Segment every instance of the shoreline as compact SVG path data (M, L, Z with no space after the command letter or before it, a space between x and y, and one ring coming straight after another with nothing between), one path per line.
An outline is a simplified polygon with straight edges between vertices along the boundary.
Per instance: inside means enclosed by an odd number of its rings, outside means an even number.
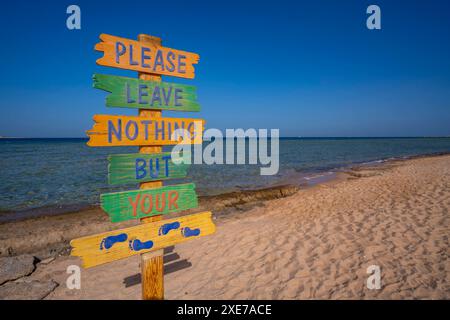
M90 206L89 208L62 213L25 218L20 220L0 221L0 237L0 256L12 256L25 253L34 254L40 259L58 255L69 255L69 243L70 239L127 227L139 224L139 221L132 220L119 223L111 223L108 217L99 206ZM335 170L332 175L326 177L322 181L322 176L310 184L296 185L291 184L283 185L274 185L263 189L238 191L216 195L199 197L199 204L197 208L166 215L167 218L204 211L212 211L216 221L220 222L229 219L239 219L243 213L259 206L264 206L265 202L289 197L307 190L336 185L345 180L361 178L367 176L364 171L370 171L368 176L372 175L371 171L377 170L384 171L396 166L420 159L444 157L450 155L450 152L445 154L423 155L405 159L390 159L374 163L372 162L349 166L339 171Z
M405 159L349 168L329 181L298 189L290 187L273 188L264 195L248 192L238 192L233 195L203 199L196 212L206 209L213 210L217 231L214 235L181 244L169 249L164 257L166 299L407 299L448 299L448 277L447 262L450 197L450 155ZM43 217L0 224L0 257L29 253L37 258L36 269L31 275L17 281L53 281L60 284L45 299L140 299L139 259L132 257L93 268L83 269L83 286L81 290L68 290L64 285L67 278L66 270L69 265L80 265L81 261L76 257L70 257L68 243L71 239L109 230L115 230L139 223L135 221L113 224L101 210L93 209L77 213ZM370 290L366 288L367 275L366 268L371 265L380 265L382 272L382 290Z
M32 254L41 259L58 255L68 255L70 247L69 243L71 239L127 227L139 224L139 220L132 220L113 224L106 213L98 206L91 206L90 208L57 214L34 217L30 217L25 219L0 222L0 257L22 254ZM251 191L234 192L213 196L205 196L199 197L199 204L197 208L165 215L165 219L203 211L212 211L216 220L222 220L227 218L237 211L241 212L252 208L262 202L287 197L296 193L300 188L288 185L282 185Z
M203 195L199 196L199 202L202 199L214 199L212 198L225 199L231 197L239 193L254 194L253 198L259 198L258 193L267 194L267 191L274 188L301 188L310 187L336 179L340 173L360 167L381 165L389 162L404 161L423 158L450 155L450 152L436 152L432 153L400 157L392 157L384 158L363 162L356 162L333 168L325 168L307 172L299 172L294 177L288 178L272 183L260 188L243 188L237 191L225 192L209 195ZM49 216L57 216L76 213L98 209L100 211L100 204L89 204L73 204L62 207L54 206L45 206L16 211L12 210L0 211L0 224Z

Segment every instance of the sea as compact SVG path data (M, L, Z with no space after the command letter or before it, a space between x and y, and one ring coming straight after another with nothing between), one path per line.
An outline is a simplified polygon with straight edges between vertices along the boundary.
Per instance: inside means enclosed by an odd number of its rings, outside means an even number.
M87 139L81 138L35 139L0 139L0 221L23 218L29 215L35 216L54 214L78 210L98 205L102 193L136 189L137 185L110 186L107 180L107 156L116 153L137 153L137 147L115 147L95 148L86 146ZM248 165L213 164L215 165L197 164L191 165L188 176L184 179L166 181L165 185L178 183L195 182L198 196L222 194L235 191L259 189L277 185L288 184L304 185L356 165L376 164L393 159L403 159L418 156L450 153L450 137L441 138L281 138L279 142L279 172L271 176L260 175L261 164Z

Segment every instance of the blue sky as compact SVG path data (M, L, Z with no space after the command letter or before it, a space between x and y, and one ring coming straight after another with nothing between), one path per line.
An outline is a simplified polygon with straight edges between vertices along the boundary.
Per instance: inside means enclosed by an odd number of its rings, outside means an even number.
M161 37L165 46L198 53L200 57L194 81L164 76L165 81L197 85L202 111L197 113L162 112L167 117L200 117L206 120L208 127L225 128L279 128L281 136L446 136L450 134L450 1L298 1L292 2L190 1L126 1L18 1L2 3L0 26L2 45L0 52L1 75L0 80L0 135L27 137L83 137L92 124L93 114L136 114L136 110L106 107L104 101L106 93L92 88L92 73L100 73L136 77L136 72L97 66L94 61L102 55L93 49L100 32L135 39L140 32ZM366 28L366 7L371 4L380 5L382 15L382 30L371 31ZM79 4L82 14L82 29L74 31L66 29L66 7L71 4Z

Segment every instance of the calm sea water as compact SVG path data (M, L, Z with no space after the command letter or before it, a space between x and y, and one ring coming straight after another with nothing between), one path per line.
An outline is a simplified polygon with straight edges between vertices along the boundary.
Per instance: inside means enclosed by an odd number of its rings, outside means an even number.
M86 146L86 139L0 139L0 213L41 209L42 213L68 210L98 204L100 193L133 189L136 185L112 186L107 185L107 155L114 153L129 153L136 152L137 148L129 147L107 148L91 148ZM243 189L253 189L285 182L296 183L322 172L332 172L349 165L386 159L408 157L417 155L450 152L450 138L318 138L296 139L283 138L280 142L280 170L276 176L260 176L260 165L192 165L187 179L170 183L184 182L196 182L198 195L216 194Z

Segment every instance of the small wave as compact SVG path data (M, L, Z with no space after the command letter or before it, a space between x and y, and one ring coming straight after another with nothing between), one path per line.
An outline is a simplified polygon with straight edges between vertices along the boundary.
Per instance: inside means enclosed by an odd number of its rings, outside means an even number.
M310 180L318 179L324 177L328 177L326 176L332 175L336 172L333 171L328 171L323 173L310 176L308 176L304 177L304 179L309 181Z

